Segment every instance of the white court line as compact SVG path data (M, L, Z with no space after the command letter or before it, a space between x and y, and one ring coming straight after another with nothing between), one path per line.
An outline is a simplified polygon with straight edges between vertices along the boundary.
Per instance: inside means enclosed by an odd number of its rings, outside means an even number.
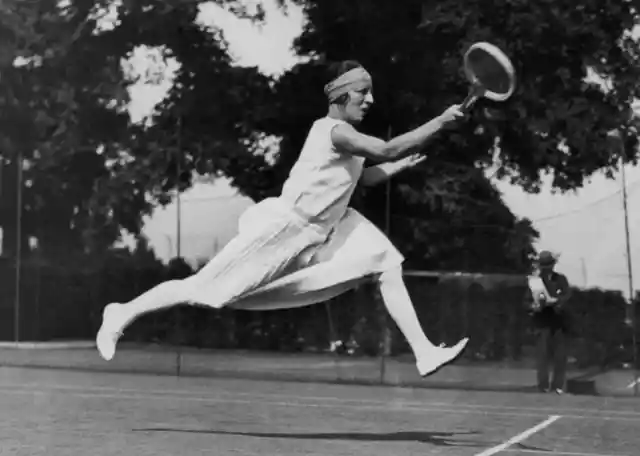
M552 415L545 420L538 424L509 439L502 443L493 447L476 454L475 456L490 456L505 450L512 446L525 440L534 434L542 430L562 417L559 415Z
M509 448L502 451L512 453L521 453L541 455L542 454L549 456L628 456L626 455L620 455L595 453L577 452L558 451L552 450L547 451L547 450L520 449L513 448Z
M474 404L422 401L415 399L409 401L401 400L346 399L328 396L294 396L290 394L267 393L263 394L245 392L223 391L216 391L215 396L211 397L211 390L194 391L170 389L151 389L119 388L103 386L57 385L36 383L18 384L0 384L0 391L5 390L31 388L45 391L57 391L77 394L82 392L113 393L119 395L131 393L135 394L168 395L177 398L195 398L195 400L210 398L223 401L227 398L247 397L259 401L274 399L285 399L288 403L293 397L306 401L331 402L345 407L352 403L357 407L362 405L386 408L392 407L415 408L428 407L480 410L484 414L494 410L504 415L509 415L508 411L514 411L518 417L524 411L529 416L540 416L554 414L562 414L565 418L600 419L604 420L611 419L615 420L627 418L640 420L640 412L596 409L556 407L514 406L483 404Z

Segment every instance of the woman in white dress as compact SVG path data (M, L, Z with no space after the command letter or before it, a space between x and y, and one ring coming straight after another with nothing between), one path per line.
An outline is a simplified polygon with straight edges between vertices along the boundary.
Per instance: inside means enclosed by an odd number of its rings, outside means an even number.
M203 268L189 278L164 282L127 303L112 303L105 307L102 325L97 335L97 347L103 359L110 360L114 356L117 342L125 328L141 315L183 303L219 309L226 306L239 309L262 310L299 307L325 301L369 280L377 281L385 306L412 348L419 373L425 377L458 357L468 342L466 338L451 347L436 346L424 335L403 280L402 267L403 257L380 230L348 205L357 184L374 185L420 162L424 157L420 152L433 135L462 118L463 114L457 105L448 108L443 114L411 131L387 141L359 133L356 129L373 103L372 78L362 66L353 60L333 65L331 81L324 87L329 106L327 115L312 125L298 161L294 165L279 197L267 199L249 208L239 219L239 233ZM363 169L365 158L381 164Z

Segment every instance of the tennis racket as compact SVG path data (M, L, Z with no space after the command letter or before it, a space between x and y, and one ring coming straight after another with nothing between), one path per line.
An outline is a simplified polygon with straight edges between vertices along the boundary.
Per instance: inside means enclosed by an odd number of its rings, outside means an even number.
M486 42L476 42L468 49L464 56L464 68L465 74L471 85L469 92L461 107L461 111L468 112L477 100L483 97L492 101L501 102L506 100L513 94L516 84L515 70L511 61L497 46Z

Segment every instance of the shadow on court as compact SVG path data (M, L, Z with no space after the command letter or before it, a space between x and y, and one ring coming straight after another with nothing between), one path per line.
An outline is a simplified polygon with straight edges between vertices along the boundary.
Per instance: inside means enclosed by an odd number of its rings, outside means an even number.
M189 434L205 434L270 439L347 441L360 442L382 442L386 443L395 442L418 443L438 447L452 447L481 448L490 447L501 442L492 442L484 440L462 440L456 438L466 436L477 436L482 434L478 431L458 432L440 432L418 431L386 432L379 433L373 432L341 432L319 433L283 433L231 431L196 429L161 428L141 428L132 430L136 432L182 433ZM519 443L514 445L514 449L531 452L548 452L549 450L530 446Z
M447 447L456 446L469 447L483 446L488 443L484 441L455 440L457 436L472 435L479 435L477 431L465 432L441 432L411 431L378 433L374 432L358 432L302 433L278 433L229 431L168 428L145 428L132 430L136 432L172 432L219 435L272 439L317 440L352 441L363 442L412 442L429 444L435 446Z

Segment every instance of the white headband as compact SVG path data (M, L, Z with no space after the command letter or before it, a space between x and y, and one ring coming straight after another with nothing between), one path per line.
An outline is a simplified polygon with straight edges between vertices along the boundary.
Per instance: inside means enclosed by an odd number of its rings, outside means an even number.
M359 90L371 85L372 81L371 75L362 67L358 67L344 73L326 85L325 86L324 91L328 98L330 103L334 102L342 95L347 93L352 90Z

